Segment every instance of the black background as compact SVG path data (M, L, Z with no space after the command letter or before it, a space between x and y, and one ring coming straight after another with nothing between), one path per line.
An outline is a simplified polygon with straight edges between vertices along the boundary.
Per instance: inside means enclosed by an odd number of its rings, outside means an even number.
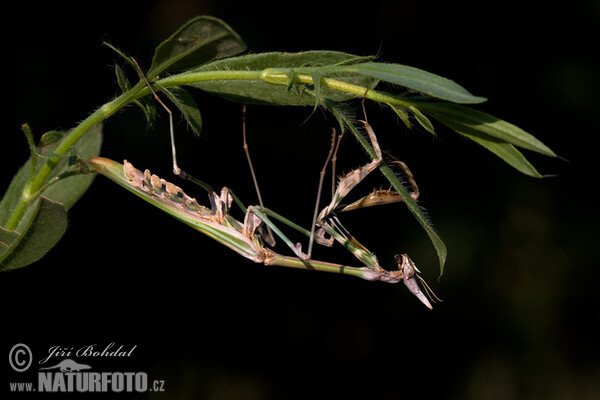
M349 228L391 269L394 253L408 252L444 302L427 311L402 286L371 283L350 277L266 267L250 262L163 214L100 176L69 214L69 228L58 246L36 264L0 276L3 355L18 342L28 343L39 360L50 346L137 345L133 360L78 360L105 371L135 369L165 381L169 398L261 399L268 398L441 398L445 399L596 398L600 392L597 232L597 117L599 98L597 35L600 7L598 0L525 6L522 2L464 2L374 1L352 4L176 1L22 4L3 14L2 47L1 192L29 154L19 126L27 121L38 136L50 129L69 129L118 93L113 71L117 56L101 44L106 39L149 67L154 47L193 15L207 14L223 19L244 38L250 52L334 49L418 67L452 79L489 102L476 107L528 130L558 153L564 161L526 153L542 173L557 176L539 180L522 176L485 150L440 127L436 138L419 128L409 132L391 112L367 105L367 112L385 150L408 163L421 188L421 200L449 249L445 274L439 282L436 255L426 235L403 206L388 206L344 216ZM333 119L318 112L305 122L311 110L252 106L247 110L250 147L266 204L306 226L310 222L320 167L326 154ZM198 92L205 132L196 139L180 120L176 127L182 166L215 187L228 186L249 203L256 201L241 142L241 106ZM140 111L129 108L105 122L103 156L136 164L171 180L166 113L162 112L156 126L148 130ZM346 171L367 161L351 139L343 142L341 168ZM343 251L318 250L319 259L355 262ZM27 379L7 369L2 383ZM177 181L200 200L201 190ZM371 186L382 184L373 176Z

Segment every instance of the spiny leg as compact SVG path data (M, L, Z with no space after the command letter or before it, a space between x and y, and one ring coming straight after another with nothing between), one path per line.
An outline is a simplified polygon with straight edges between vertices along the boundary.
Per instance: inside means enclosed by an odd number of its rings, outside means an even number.
M425 305L431 309L431 305L420 289L415 276L423 283L428 295L431 290L420 276L415 273L416 267L407 255L397 256L398 270L394 271L386 271L379 264L375 255L357 241L341 223L335 215L331 215L346 195L374 169L378 166L382 158L381 151L374 132L368 122L362 121L369 136L378 157L371 162L360 168L353 171L342 178L335 192L331 204L321 212L318 222L322 230L328 233L332 239L337 241L350 251L364 264L375 273L383 276L402 279L409 290ZM413 190L411 197L415 199L419 196L419 191L413 176L405 163L396 159L396 164L402 168ZM389 202L383 195L378 204ZM396 193L394 201L401 201L401 197ZM386 195L390 195L392 191L386 191ZM363 198L356 203L364 203Z
M338 207L340 203L348 194L356 186L371 172L382 162L382 155L375 133L369 124L365 121L361 121L365 127L377 156L377 157L367 164L352 171L341 178L334 193L330 204L321 211L317 222L321 222Z
M412 173L408 167L406 163L395 158L396 157L390 156L395 159L391 162L397 165L402 169L404 174L408 181L413 191L410 194L411 198L414 200L418 199L420 192L417 184Z
M405 201L400 194L394 190L390 189L388 190L375 190L367 195L340 209L343 212L379 205L395 203ZM393 163L399 166L403 171L403 173L411 187L410 197L415 201L420 195L419 189L412 173L405 163L392 157L394 159Z
M333 194L331 203L321 211L317 218L313 223L313 227L318 225L320 228L315 237L314 232L311 235L311 244L313 236L321 245L331 246L334 240L336 240L354 254L357 258L371 269L378 272L383 271L373 253L369 251L362 245L344 228L335 215L331 216L333 212L339 205L346 195L382 162L382 154L375 133L369 124L365 121L360 121L362 122L375 150L377 157L367 164L352 171L341 178ZM341 140L341 134L336 145L335 138L332 138L332 146L329 157L337 157L337 153ZM330 238L325 238L325 233L329 234ZM327 165L327 161L322 174L327 166Z

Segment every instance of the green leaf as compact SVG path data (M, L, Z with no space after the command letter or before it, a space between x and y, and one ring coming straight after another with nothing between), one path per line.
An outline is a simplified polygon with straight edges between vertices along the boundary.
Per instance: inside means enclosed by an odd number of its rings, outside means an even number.
M275 85L259 80L213 80L194 83L190 85L232 100L249 104L253 103L260 104L314 106L316 101L322 102L324 98L335 101L346 101L356 96L328 88L320 84L299 86L290 80L290 84L294 85L301 90L288 90L287 85ZM217 61L206 65L195 71L219 71L223 70L232 71L277 71L286 76L291 76L292 72L301 72L307 75L325 77L327 72L332 66L357 60L357 56L345 53L333 51L308 51L297 53L289 53L273 52L240 56ZM372 89L378 84L377 79L356 74L349 73L342 75L335 75L338 80ZM315 99L316 94L320 97Z
M75 157L66 156L61 158L46 183L55 182L43 192L44 198L40 197L30 203L14 231L8 231L3 228L0 237L0 249L0 260L4 260L12 268L25 265L38 259L54 245L60 238L66 227L66 210L73 206L88 188L94 178L93 174L71 176L77 170L70 163ZM0 202L0 227L5 226L25 189L28 182L32 165L31 156L13 178L5 194ZM101 143L101 127L97 126L85 135L75 144L74 149L81 157L91 157L99 154ZM45 151L51 153L60 142L55 142L45 147ZM3 263L0 269L9 269ZM41 169L41 161L37 167ZM50 227L54 223L57 227ZM60 217L64 212L64 218Z
M386 103L387 106L391 108L402 121L408 129L412 129L412 125L410 121L408 112L403 109L403 108L393 105L389 103Z
M44 192L44 196L54 201L61 202L67 209L71 208L74 204L88 188L94 178L93 174L73 176L60 179L61 175L74 170L73 166L69 164L69 157L66 156L61 158L54 170L49 176L47 182L52 180L57 181ZM32 161L31 157L19 170L15 175L12 180L0 203L0 226L4 226L8 220L12 211L20 199L28 179L31 168ZM102 139L102 128L100 124L88 132L74 145L74 150L78 153L81 158L89 158L99 155ZM45 154L52 154L53 150L60 144L60 140L47 146L43 149ZM39 162L37 167L40 169L43 163Z
M152 125L156 119L156 108L154 104L146 97L139 100L135 100L133 103L141 110L145 117L148 125Z
M133 103L141 110L145 117L148 125L151 125L155 120L156 115L156 111L153 103L146 97L145 97L140 100L134 100ZM115 64L115 73L118 85L122 93L125 93L132 88L131 87L130 83L121 67L117 64ZM129 58L111 45L106 44L124 58L136 69L138 68Z
M137 69L137 65L136 64L132 59L132 58L127 55L119 49L111 44L105 41L104 40L103 44L113 51L129 64L132 68ZM115 72L118 74L118 71Z
M341 102L335 102L327 99L324 103L326 108L333 114L337 121L340 127L340 130L345 134L347 126L353 121L356 120L356 110L351 106L347 103Z
M192 96L184 89L180 87L172 87L168 89L160 87L160 89L180 111L195 134L199 135L202 129L202 117L197 105Z
M200 16L189 21L179 29L170 37L159 45L155 52L152 64L147 74L149 80L164 72L189 70L211 61L239 54L245 50L246 46L238 34L225 23L219 19L207 16Z
M57 131L49 131L42 135L42 136L39 142L39 146L41 150L43 153L47 153L47 147L53 144L60 142L64 137L64 133Z
M117 83L122 93L124 93L131 89L131 86L121 67L117 64L115 64L115 74L117 79Z
M14 243L18 240L20 236L17 232L8 230L0 226L0 259L3 259L5 253L7 253L12 247Z
M451 124L469 129L469 133L475 131L494 138L502 142L506 142L525 149L534 151L550 157L556 157L555 153L540 141L530 134L516 126L493 116L470 108L454 104L434 102L420 102L414 104L428 114L446 125Z
M409 210L421 225L429 237L437 253L440 266L440 276L443 274L447 253L446 247L422 209L411 197L409 191L405 188L391 168L383 160L379 166L379 168L384 177L389 181L392 186L401 196ZM335 103L327 103L329 109L336 117L340 121L348 128L371 158L377 157L372 147L358 130L344 110L339 109Z
M499 157L507 163L522 173L537 178L543 177L529 162L518 149L511 144L493 137L487 135L467 125L459 123L450 119L445 119L441 116L438 120L451 129L484 147Z
M8 221L13 210L21 197L23 190L28 179L31 168L31 157L18 171L13 178L6 192L0 201L0 226L5 226Z
M439 99L445 100L457 103L472 104L480 103L486 101L486 98L473 95L461 86L453 81L435 74L413 67L397 64L393 64L370 62L366 62L342 67L341 66L340 71L358 73L365 76L369 76L387 82L403 86Z
M93 181L95 174L64 174L76 168L78 166L69 165L69 157L64 157L61 161L54 172L50 177L56 177L57 181L47 188L43 193L44 196L54 201L62 203L67 210L71 208L87 190ZM74 149L79 157L84 160L99 155L102 142L102 126L97 126L88 132L75 144ZM61 178L62 173L65 177Z
M65 208L62 204L52 201L44 197L40 197L32 207L33 211L27 225L21 234L13 231L7 231L1 228L0 240L5 239L10 235L10 243L0 244L0 271L19 268L30 264L42 258L60 239L66 230L67 224L67 212Z
M434 127L431 121L417 108L413 106L409 106L409 109L413 114L418 123L426 130L431 133L431 134L436 135Z

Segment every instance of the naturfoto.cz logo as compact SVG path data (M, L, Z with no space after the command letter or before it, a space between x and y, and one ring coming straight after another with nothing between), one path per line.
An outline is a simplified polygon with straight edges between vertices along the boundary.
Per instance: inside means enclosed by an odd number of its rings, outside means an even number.
M118 347L112 342L101 350L95 345L84 346L80 348L54 346L49 348L48 355L38 361L37 381L24 382L10 382L9 387L11 392L133 392L164 391L164 380L155 380L150 383L146 372L124 372L120 371L110 372L94 372L92 366L76 361L71 358L58 359L64 357L130 357L138 345L126 350L122 345ZM14 346L9 353L9 363L13 370L20 373L27 371L32 365L33 355L31 349L26 345L21 343Z

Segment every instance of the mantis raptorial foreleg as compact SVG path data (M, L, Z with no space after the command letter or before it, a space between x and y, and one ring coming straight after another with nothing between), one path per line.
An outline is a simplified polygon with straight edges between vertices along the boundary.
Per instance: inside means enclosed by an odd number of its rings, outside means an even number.
M394 190L378 190L376 189L367 195L345 206L339 210L343 212L374 206L399 202L403 201L402 196ZM392 163L399 166L402 170L408 181L411 187L410 197L414 200L418 198L420 193L417 185L411 172L406 164L399 160L393 160Z
M356 186L371 172L382 162L382 155L375 133L369 124L361 120L368 134L376 154L376 158L367 164L352 171L341 178L338 183L330 204L323 209L319 214L317 222L322 221L338 207L340 203L348 194Z
M375 255L357 241L332 213L339 208L340 203L349 193L355 187L382 162L382 153L375 134L371 126L365 121L361 121L369 137L376 155L372 161L365 165L352 171L341 178L335 190L330 204L323 209L314 223L320 227L316 237L317 242L324 245L331 245L333 240L337 241L349 250L363 263L373 270L380 272L385 271L380 265ZM396 260L400 270L394 272L400 273L405 284L409 290L427 306L430 307L429 302L420 290L415 275L433 295L437 298L422 278L415 273L419 271L407 255L397 256ZM376 190L375 191L353 203L342 208L341 211L347 211L359 208L402 201L402 197L396 192L390 190L386 191ZM405 163L395 159L394 163L401 167L413 190L410 196L415 200L419 195L419 191L413 176ZM336 157L339 143L334 152L334 158ZM329 235L329 239L325 238L325 233Z

